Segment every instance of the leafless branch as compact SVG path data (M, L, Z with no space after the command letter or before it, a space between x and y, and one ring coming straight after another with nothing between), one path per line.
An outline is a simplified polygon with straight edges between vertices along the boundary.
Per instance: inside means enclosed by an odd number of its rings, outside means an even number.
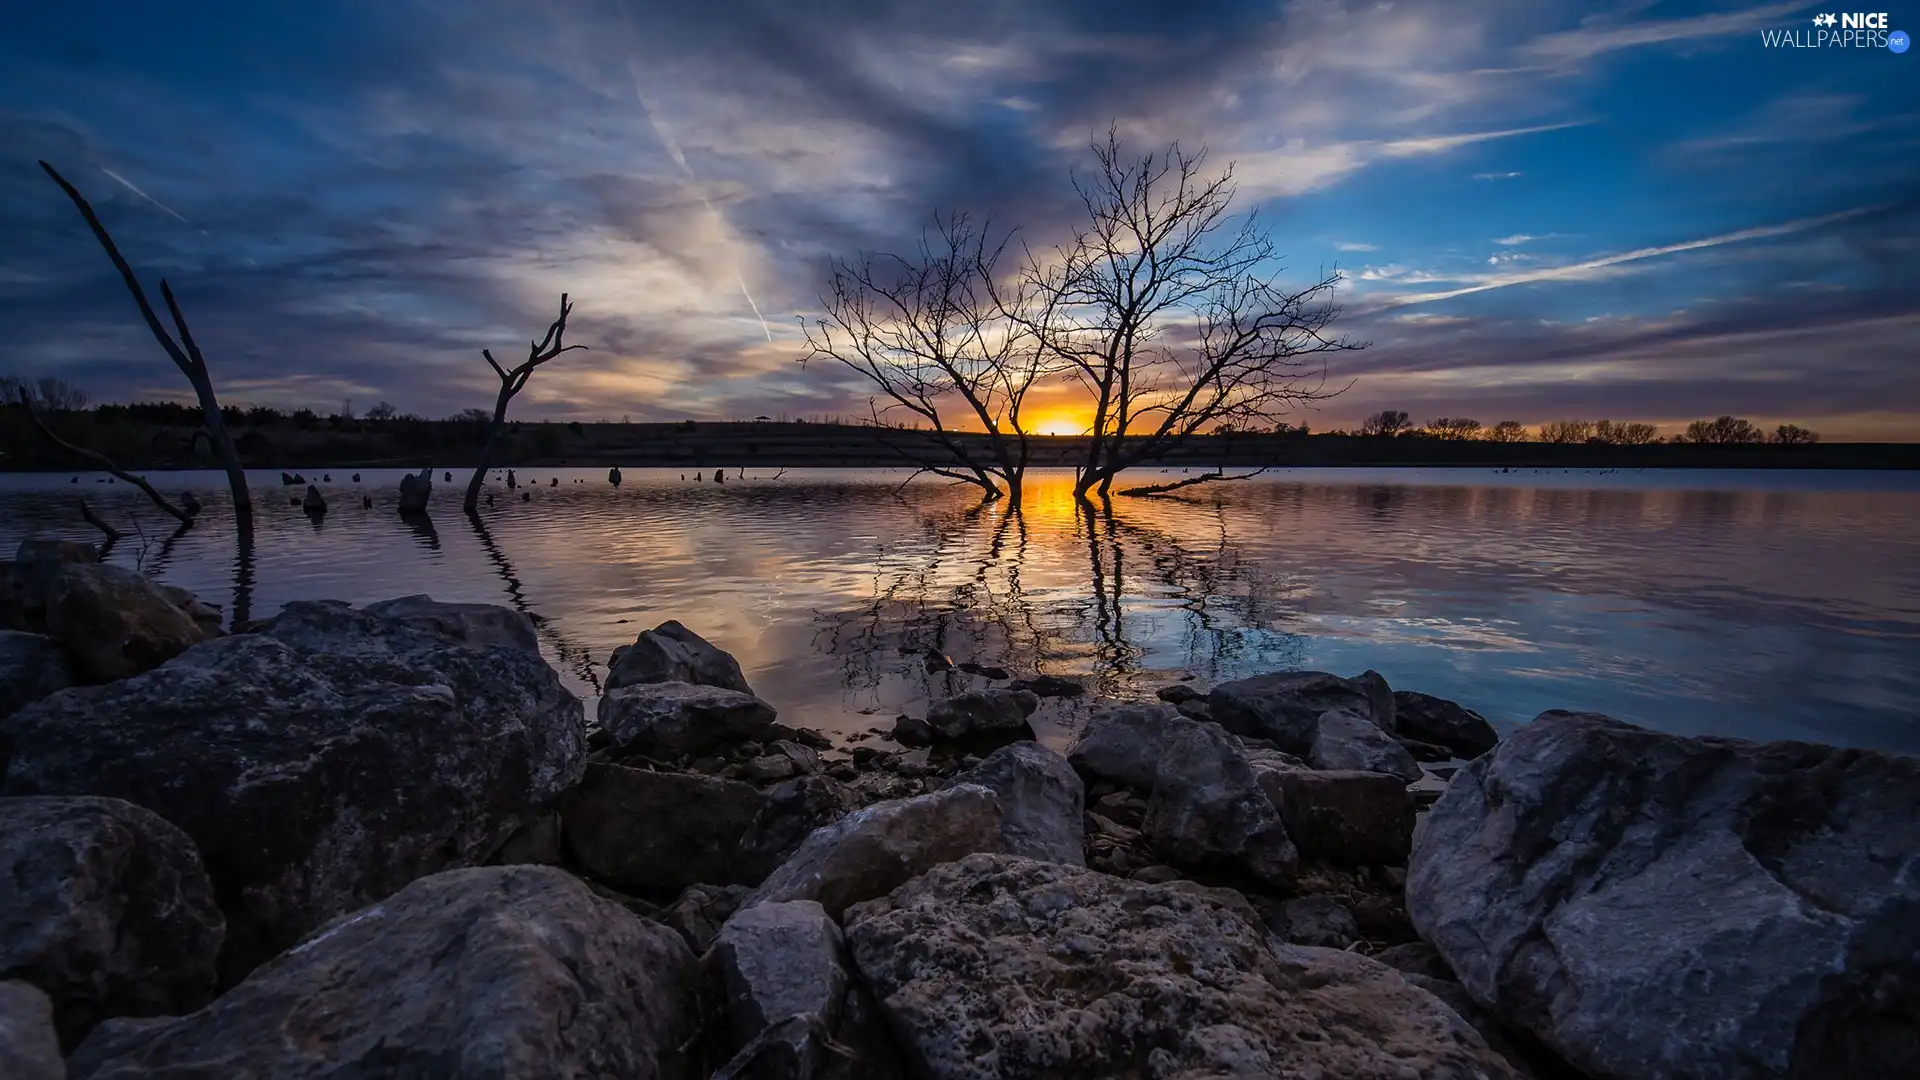
M1259 476L1272 467L1265 466L1251 472L1229 475L1220 469L1184 478L1178 481L1162 484L1147 485L1122 489L1114 493L1124 496L1142 497L1163 495L1170 492L1205 483L1244 480Z
M54 445L72 455L92 463L114 476L135 486L145 493L154 504L183 524L192 524L193 516L174 506L145 480L122 469L104 454L70 443L50 430L40 417L30 395L22 389L18 402L39 434Z
M109 546L123 538L124 534L97 516L86 499L82 496L79 500L80 512L83 520L103 533Z
M483 357L499 378L501 384L479 464L472 476L464 499L464 510L470 514L476 512L485 476L490 467L510 402L523 389L534 370L564 353L575 350L587 350L587 345L564 345L564 336L572 307L567 293L560 297L560 314L550 325L542 341L530 341L527 360L510 369L504 368L486 348L482 350Z

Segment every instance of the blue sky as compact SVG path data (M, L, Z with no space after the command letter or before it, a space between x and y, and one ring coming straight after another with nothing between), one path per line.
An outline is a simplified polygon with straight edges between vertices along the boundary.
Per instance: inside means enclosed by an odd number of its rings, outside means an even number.
M1764 48L1763 30L1808 29L1824 4L1228 2L849 3L442 0L200 2L183 6L70 0L10 12L0 54L0 311L9 331L8 372L68 377L102 399L184 397L184 383L158 350L76 213L34 163L46 158L87 193L145 278L170 277L229 401L333 409L343 398L436 416L490 402L495 383L478 350L513 353L550 320L563 289L578 304L570 340L592 346L545 369L515 406L523 417L720 418L864 411L867 393L843 373L794 363L830 256L903 249L936 208L990 213L1043 242L1073 224L1070 172L1111 121L1142 151L1175 139L1235 165L1240 207L1257 208L1297 274L1343 269L1343 328L1372 347L1334 358L1333 374L1354 387L1303 418L1324 430L1381 408L1532 423L1569 416L1649 420L1668 428L1719 412L1810 424L1830 437L1920 439L1920 51ZM1918 10L1888 12L1894 28L1920 29Z

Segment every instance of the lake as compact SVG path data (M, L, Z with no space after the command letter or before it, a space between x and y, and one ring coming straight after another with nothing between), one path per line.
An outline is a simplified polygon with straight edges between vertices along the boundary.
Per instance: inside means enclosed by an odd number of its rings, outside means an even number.
M1508 727L1549 708L1587 709L1666 731L1812 740L1920 753L1920 476L1910 473L1424 469L1289 469L1164 499L1118 499L1109 513L1076 507L1065 471L1036 475L1019 514L936 480L881 470L751 470L720 485L671 470L628 470L616 489L602 470L530 468L473 522L458 508L464 484L436 482L430 524L404 522L394 510L398 470L334 471L325 518L309 521L273 472L252 474L257 516L250 558L241 559L221 473L153 473L157 488L194 491L208 507L196 527L170 538L170 522L126 483L97 483L97 474L0 474L0 551L29 536L99 540L79 518L76 494L129 534L110 554L245 618L268 616L290 599L333 598L361 602L424 591L441 600L509 603L536 617L546 653L577 693L593 699L610 651L662 620L677 619L738 657L753 687L791 723L849 734L921 708L928 697L983 685L964 672L929 672L918 649L1014 670L1085 677L1099 695L1141 695L1185 677L1197 686L1273 669L1380 670L1394 686L1456 699ZM1040 717L1047 741L1062 741L1085 705L1056 701Z

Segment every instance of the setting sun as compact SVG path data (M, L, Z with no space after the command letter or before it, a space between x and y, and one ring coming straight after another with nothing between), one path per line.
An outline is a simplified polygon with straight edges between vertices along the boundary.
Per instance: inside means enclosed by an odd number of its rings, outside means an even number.
M1071 416L1055 415L1044 419L1033 429L1037 434L1052 436L1074 436L1084 434L1088 426L1085 420Z

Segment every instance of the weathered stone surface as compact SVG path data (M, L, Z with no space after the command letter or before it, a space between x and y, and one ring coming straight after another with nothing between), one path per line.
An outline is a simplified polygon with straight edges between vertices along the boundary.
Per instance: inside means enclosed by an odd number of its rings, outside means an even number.
M696 954L705 954L728 919L737 911L740 904L751 891L748 886L737 884L713 886L703 884L688 887L665 913L661 921L679 932Z
M1179 866L1228 866L1281 888L1292 883L1298 864L1298 854L1278 814L1260 786L1241 748L1218 724L1193 724L1163 747L1142 832L1160 858Z
M1004 852L1077 866L1085 866L1085 794L1083 781L1061 755L1035 742L1017 742L995 751L972 769L956 777L956 782L977 784L996 792L1002 808L1001 840Z
M136 571L115 565L78 562L62 565L52 578L46 601L46 630L72 653L86 679L97 682L125 679L152 669L200 642L205 635L191 617L173 604L157 585Z
M0 717L8 716L26 705L73 685L75 680L67 651L57 640L45 635L0 629Z
M1371 771L1395 776L1404 784L1414 783L1423 776L1418 763L1393 737L1365 717L1347 711L1333 710L1321 715L1316 734L1307 754L1307 760L1315 769Z
M1176 683L1161 687L1156 690L1156 697L1160 700L1176 706L1186 701L1193 700L1204 700L1205 696L1189 684L1185 683Z
M692 1080L692 1067L680 1050L698 1029L698 962L676 933L593 895L578 880L554 868L521 866L456 870L423 878L376 905L337 919L199 1012L168 1022L106 1023L68 1062L74 1080L182 1080L216 1075L283 1079L409 1076L481 1080L581 1077Z
M23 979L42 989L54 1001L62 1043L70 1047L99 1021L109 1017L175 1014L196 1009L212 998L224 923L196 848L186 834L153 813L118 799L91 797L0 798L0 979Z
M1393 696L1396 707L1396 733L1404 737L1446 747L1460 757L1471 759L1489 751L1498 744L1498 736L1491 724L1481 715L1454 702L1419 692L1397 691Z
M1630 1080L1920 1076L1920 807L1920 758L1803 744L1677 737L1640 729L1599 715L1547 712L1460 772L1434 807L1414 847L1407 890L1409 915L1472 996L1594 1075Z
M650 630L641 632L633 644L615 649L610 661L610 671L603 688L610 691L625 686L650 683L677 682L718 687L748 694L752 693L736 659L676 621L669 620Z
M440 602L425 594L415 594L364 605L366 611L473 646L504 646L540 656L540 647L534 624L527 615L514 609L494 604Z
M221 959L222 980L231 983L329 917L364 906L430 872L482 862L574 782L585 751L581 705L546 663L515 648L473 648L342 604L294 603L258 633L237 634L198 645L157 670L118 683L65 691L0 720L0 739L12 741L4 795L107 795L149 808L185 830L199 848L229 925Z
M936 739L955 740L1003 735L1017 735L1028 731L1027 719L1038 707L1038 698L1031 690L1000 688L969 692L930 702L925 720L933 730Z
M908 747L930 747L936 738L931 726L924 719L902 714L896 717L890 736L895 742Z
M1374 712L1380 705L1379 686L1372 682L1348 679L1322 672L1297 671L1270 673L1220 684L1211 689L1208 700L1213 720L1234 734L1271 740L1283 751L1303 755L1309 752L1319 728L1319 716L1330 710L1345 710L1368 719L1384 730L1392 723L1392 715L1380 716Z
M598 722L622 751L663 759L682 755L697 756L733 748L741 742L761 739L777 718L774 707L753 695L721 687L670 681L632 684L613 689L601 697L597 712Z
M796 900L816 900L836 919L851 904L877 897L937 865L977 852L999 850L1002 813L997 796L991 790L972 784L957 784L927 795L875 803L813 832L793 855L767 878L743 905Z
M837 1024L850 980L844 961L841 930L820 904L810 901L762 903L741 910L725 923L714 943L712 957L724 991L736 1051L777 1022L803 1013L818 1016L830 1031Z
M45 633L46 610L55 579L63 566L98 564L100 550L92 543L56 540L30 539L21 543L8 567L6 581L9 606L19 621L18 629Z
M1270 944L1257 915L1233 893L1130 882L1086 870L1003 855L978 855L933 870L882 899L848 911L845 931L855 963L888 1016L916 1075L938 1080L1020 1080L1070 1076L1132 1077L1319 1076L1334 1080L1511 1080L1512 1072L1456 1014L1385 966L1351 954Z
M1279 812L1287 831L1303 857L1344 866L1403 865L1409 857L1416 812L1414 797L1398 777L1376 772L1293 769L1257 771L1263 790Z
M1153 787L1162 751L1179 734L1191 729L1196 722L1180 714L1175 707L1163 704L1122 704L1096 709L1067 755L1069 763L1083 776L1106 779L1144 790Z
M766 870L744 857L741 840L769 801L751 784L709 776L651 771L598 762L589 764L580 783L560 800L565 844L579 864L618 889L640 892L674 891L698 883L723 884L755 882Z
M764 805L742 836L741 847L752 882L760 881L794 853L813 831L838 820L856 808L858 802L845 786L825 775L808 775L795 778L762 790Z
M1370 705L1367 715L1377 726L1390 733L1398 733L1397 701L1394 692L1382 674L1370 669L1351 679L1352 683L1367 695Z
M538 815L510 836L490 858L487 863L494 865L534 864L539 865L560 865L564 859L561 819L557 811L549 810Z
M55 1027L52 1005L47 996L34 986L18 981L0 981L0 1076L12 1080L65 1080L66 1072Z
M157 586L170 602L188 616L200 630L202 641L223 635L224 616L219 606L205 601L189 590L181 587L161 583Z
M1360 934L1353 912L1334 898L1322 895L1295 898L1282 904L1269 923L1275 934L1291 944L1340 949L1348 947Z

